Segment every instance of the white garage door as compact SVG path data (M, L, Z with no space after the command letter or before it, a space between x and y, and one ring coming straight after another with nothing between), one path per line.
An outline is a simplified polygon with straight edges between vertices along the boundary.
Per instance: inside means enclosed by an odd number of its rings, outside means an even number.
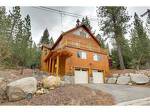
M86 71L79 70L75 70L75 77L74 75L75 80L75 84L84 84L88 83L88 72Z
M95 70L93 70L93 83L104 83L103 74L103 72L99 72Z

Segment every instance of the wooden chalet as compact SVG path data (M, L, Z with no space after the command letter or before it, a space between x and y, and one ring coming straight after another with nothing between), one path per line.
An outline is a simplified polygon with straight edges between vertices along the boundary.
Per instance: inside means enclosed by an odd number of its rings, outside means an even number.
M74 76L75 78L75 82L78 83L84 83L89 82L89 77L93 77L93 80L98 83L98 82L102 83L105 81L103 80L105 76L109 75L109 63L108 59L109 57L106 50L101 48L100 46L101 46L97 39L96 38L86 26L82 24L83 25L79 25L72 29L63 33L62 33L53 46L48 46L44 45L42 46L41 65L41 70L49 72L50 75L56 75L62 77L67 75L70 76Z

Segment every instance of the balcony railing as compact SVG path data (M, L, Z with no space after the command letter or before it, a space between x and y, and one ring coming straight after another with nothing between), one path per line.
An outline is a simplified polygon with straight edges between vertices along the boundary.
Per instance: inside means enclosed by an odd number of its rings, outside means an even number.
M65 40L64 42L60 43L59 48L63 48L67 46L72 47L83 49L86 49L87 50L99 52L99 51L104 52L108 52L108 50L107 49L103 49L99 47L95 46L90 43L84 44L79 41L77 42L75 42L71 40Z

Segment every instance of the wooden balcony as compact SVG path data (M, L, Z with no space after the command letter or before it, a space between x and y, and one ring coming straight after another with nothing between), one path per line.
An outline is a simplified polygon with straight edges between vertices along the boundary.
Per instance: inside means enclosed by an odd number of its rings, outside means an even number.
M107 49L103 49L99 47L98 49L97 46L95 46L90 43L84 44L80 42L81 41L75 42L70 40L66 40L65 42L60 43L59 48L69 47L80 48L78 49L83 49L91 51L98 52L108 53L108 50Z

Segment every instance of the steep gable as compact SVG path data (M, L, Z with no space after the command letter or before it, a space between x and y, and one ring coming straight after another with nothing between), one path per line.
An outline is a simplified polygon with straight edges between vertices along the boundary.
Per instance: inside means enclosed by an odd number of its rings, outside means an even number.
M75 32L73 33L78 34L78 32L79 30L77 29L82 29L80 28L84 29L84 32L89 36L93 38L96 43L100 46L100 44L96 38L92 33L86 26L82 24L82 25L76 27L61 34L60 36L52 47L51 49L53 49L57 46L64 36L71 32Z

